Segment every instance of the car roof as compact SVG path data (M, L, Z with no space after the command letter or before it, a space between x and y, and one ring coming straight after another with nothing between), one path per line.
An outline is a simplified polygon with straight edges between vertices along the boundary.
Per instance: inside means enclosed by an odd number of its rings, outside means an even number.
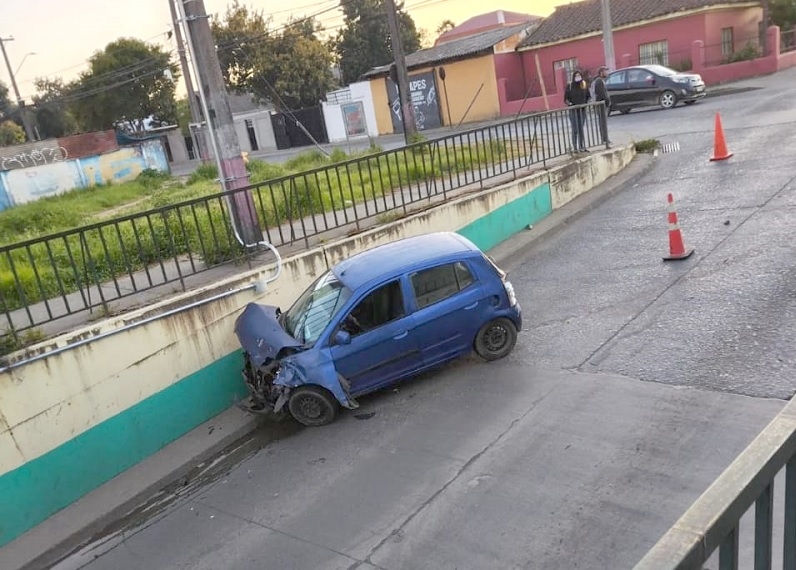
M340 262L333 267L332 271L348 289L354 290L371 281L381 278L387 279L430 262L441 261L457 255L479 253L480 251L474 244L462 236L451 232L438 232L403 239L388 243L357 254Z

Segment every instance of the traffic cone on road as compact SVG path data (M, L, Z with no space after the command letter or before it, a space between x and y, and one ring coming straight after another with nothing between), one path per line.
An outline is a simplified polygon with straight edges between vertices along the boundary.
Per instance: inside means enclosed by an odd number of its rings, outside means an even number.
M668 197L669 210L668 213L669 239L669 255L663 258L664 261L679 260L685 259L693 255L694 249L686 250L678 223L678 219L674 204L673 195L669 192Z
M733 153L728 150L722 125L720 114L717 112L715 116L714 150L713 155L710 159L710 161L718 161L725 160L733 156Z

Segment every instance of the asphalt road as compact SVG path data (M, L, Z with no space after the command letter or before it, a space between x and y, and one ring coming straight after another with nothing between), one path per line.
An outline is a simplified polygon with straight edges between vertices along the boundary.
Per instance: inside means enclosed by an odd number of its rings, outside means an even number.
M796 391L793 339L796 331L796 276L794 266L796 175L794 128L796 121L796 71L752 82L764 89L707 100L693 106L612 117L610 124L617 136L656 137L675 150L658 156L647 174L573 223L534 245L512 264L511 276L525 311L525 327L515 352L502 362L486 364L471 358L364 400L361 409L322 429L263 428L231 456L222 459L186 486L155 497L137 513L57 567L93 569L364 569L631 568ZM666 193L673 192L686 242L697 249L692 259L668 264L660 260L667 250ZM720 110L733 159L710 163L714 113Z

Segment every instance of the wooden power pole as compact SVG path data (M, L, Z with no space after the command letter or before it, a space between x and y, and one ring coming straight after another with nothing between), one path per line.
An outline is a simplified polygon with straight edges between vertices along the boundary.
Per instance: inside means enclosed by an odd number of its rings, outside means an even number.
M219 175L225 191L240 189L249 185L249 180L236 131L227 93L206 11L203 0L178 0L182 5L184 18L187 25L187 35L197 73L197 79L205 112L205 118L219 168ZM244 246L253 247L262 242L263 238L256 212L254 201L250 192L238 192L230 196L229 201L236 237Z
M409 85L408 74L398 20L397 10L394 0L385 0L385 4L390 32L399 93L405 139L406 143L410 143L417 132L414 112Z

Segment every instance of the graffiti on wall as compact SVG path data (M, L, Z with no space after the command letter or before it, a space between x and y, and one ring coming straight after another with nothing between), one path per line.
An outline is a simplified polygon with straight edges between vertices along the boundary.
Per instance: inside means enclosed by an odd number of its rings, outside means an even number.
M0 170L11 170L46 165L65 161L68 157L68 153L65 147L51 144L58 141L47 141L47 143L34 143L27 145L22 145L5 150L15 153L9 154L0 152Z

